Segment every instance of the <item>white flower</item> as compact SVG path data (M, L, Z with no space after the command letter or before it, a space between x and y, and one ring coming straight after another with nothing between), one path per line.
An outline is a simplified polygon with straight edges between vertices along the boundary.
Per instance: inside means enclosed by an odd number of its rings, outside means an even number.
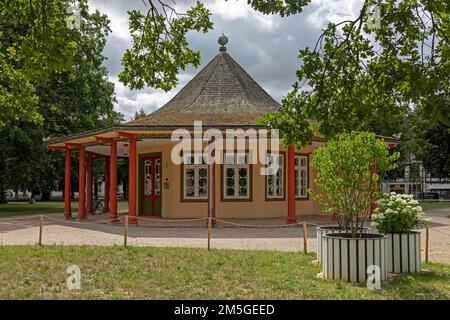
M420 203L416 200L413 200L409 202L414 205L418 205Z
M420 206L418 206L414 209L418 212L422 212L423 210L424 209Z
M394 211L392 209L388 208L385 212L387 214L393 213Z
M371 217L371 219L377 219L378 217L378 215L376 214L372 214Z
M396 196L396 192L391 192L390 195L392 196Z

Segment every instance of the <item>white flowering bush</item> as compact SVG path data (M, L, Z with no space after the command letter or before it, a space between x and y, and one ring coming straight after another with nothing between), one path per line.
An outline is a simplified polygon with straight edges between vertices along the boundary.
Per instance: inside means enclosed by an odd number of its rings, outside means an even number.
M377 202L377 207L372 215L372 220L378 231L383 234L394 233L409 233L415 229L425 227L430 224L429 219L426 219L422 208L417 200L414 200L412 195L398 194L394 192L388 194L384 194Z

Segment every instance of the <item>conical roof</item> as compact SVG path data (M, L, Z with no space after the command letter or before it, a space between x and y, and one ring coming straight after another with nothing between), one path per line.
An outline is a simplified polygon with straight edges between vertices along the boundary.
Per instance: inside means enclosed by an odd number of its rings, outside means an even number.
M177 95L161 108L142 118L130 122L131 125L193 125L194 120L202 120L204 125L256 125L259 118L268 113L276 111L280 105L225 51L221 50Z

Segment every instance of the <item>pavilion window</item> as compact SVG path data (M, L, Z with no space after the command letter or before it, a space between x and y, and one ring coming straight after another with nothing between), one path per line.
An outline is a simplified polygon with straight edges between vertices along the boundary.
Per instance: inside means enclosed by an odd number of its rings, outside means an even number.
M304 155L296 155L294 160L295 172L295 192L296 198L303 199L307 199L308 197L307 189L308 187L308 156Z
M284 154L268 154L267 164L269 171L266 177L266 199L283 199L284 197L284 165ZM276 169L269 167L276 163L278 164L278 168Z
M188 200L193 199L208 199L208 168L206 163L201 154L185 154L183 161L183 181L184 199Z
M250 199L251 190L250 189L250 167L249 154L247 153L227 153L224 155L223 176L223 199Z

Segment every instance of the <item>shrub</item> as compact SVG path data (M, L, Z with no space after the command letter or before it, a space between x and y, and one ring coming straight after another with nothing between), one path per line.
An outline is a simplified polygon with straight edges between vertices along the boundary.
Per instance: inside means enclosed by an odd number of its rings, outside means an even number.
M323 194L317 194L310 190L309 191L322 205L325 212L336 215L340 227L344 229L350 229L353 238L362 233L363 223L370 217L370 207L378 194L374 190L378 182L378 173L373 169L375 165L379 170L386 171L394 168L398 154L389 155L389 150L383 141L377 139L373 133L357 133L343 134L339 138L327 142L326 146L316 150L312 164L318 170L316 184L323 190Z
M413 199L413 195L399 194L393 192L389 194L385 194L376 202L377 206L372 217L373 223L379 232L384 234L391 233L409 233L415 229L425 227L429 224L429 220L424 217L425 215L418 201Z

